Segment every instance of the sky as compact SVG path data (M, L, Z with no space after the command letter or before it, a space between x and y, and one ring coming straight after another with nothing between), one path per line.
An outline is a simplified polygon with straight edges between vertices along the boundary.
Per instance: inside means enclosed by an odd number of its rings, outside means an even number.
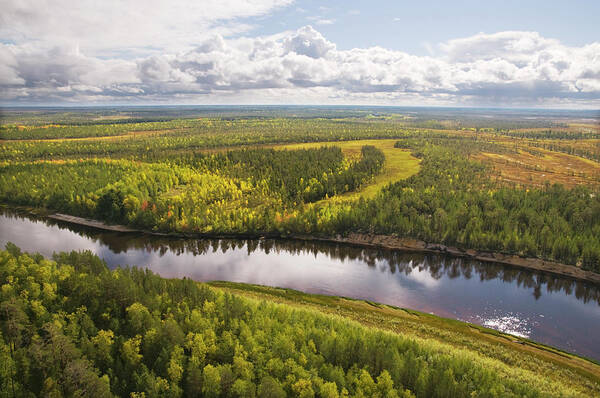
M0 0L0 105L247 104L301 104L530 107L600 109L600 31L597 20L600 13L600 2L593 0L418 1L206 0L199 1L119 0Z

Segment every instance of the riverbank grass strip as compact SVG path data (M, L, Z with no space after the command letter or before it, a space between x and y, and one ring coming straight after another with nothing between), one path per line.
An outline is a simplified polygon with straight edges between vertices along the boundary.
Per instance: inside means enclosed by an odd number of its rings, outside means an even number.
M559 385L577 389L584 385L600 393L600 365L594 361L516 336L511 335L480 326L416 311L378 303L374 307L373 302L332 296L309 294L294 290L223 281L215 281L208 284L220 290L256 299L306 308L352 320L369 327L380 329L400 334L428 342L458 349L478 358L484 358L491 361L501 368L519 367L533 374L551 376Z

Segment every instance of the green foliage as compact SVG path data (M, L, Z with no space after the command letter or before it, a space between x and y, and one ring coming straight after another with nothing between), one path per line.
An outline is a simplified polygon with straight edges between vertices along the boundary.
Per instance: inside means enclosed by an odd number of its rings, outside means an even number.
M234 120L218 119L185 120L172 123L184 123L184 126L172 125L162 125L161 127L169 130L168 134L152 135L133 134L125 139L100 139L60 140L32 142L13 140L0 143L0 160L23 161L42 159L94 157L117 157L138 158L162 156L166 153L179 154L183 150L189 150L267 144L306 142L340 141L373 138L401 138L421 134L422 130L404 129L394 125L342 119L287 119L238 119Z
M190 166L196 170L212 172L244 180L264 181L271 192L277 192L283 200L288 202L307 203L348 191L353 191L380 172L385 159L381 151L371 146L364 146L362 150L362 158L354 163L345 159L340 149L336 147L324 147L315 149L285 150L263 149L247 149L209 155L201 153L180 156L172 160L168 156L166 159L181 165Z
M0 201L20 205L44 207L60 212L155 230L211 233L220 232L254 233L275 230L276 212L284 213L286 209L358 188L382 170L384 156L377 148L365 146L362 151L362 157L354 162L344 159L340 149L335 147L292 151L279 151L264 149L235 151L213 156L199 155L151 163L122 160L76 160L61 162L42 162L18 163L0 166Z
M399 142L398 146L413 145L415 154L422 158L421 168L418 174L384 188L373 200L360 201L351 206L328 204L317 210L311 209L300 215L288 229L308 223L307 229L314 233L344 233L352 231L411 237L458 247L512 253L533 257L542 257L569 264L581 262L585 268L600 272L599 252L600 230L600 196L582 185L571 190L558 185L548 185L541 189L524 189L501 186L488 179L485 166L468 158L470 147L463 141L446 141L445 146L414 142Z
M600 145L591 146L582 148L570 145L564 144L560 141L555 143L547 143L542 141L540 142L534 142L530 144L531 146L538 147L548 150L558 152L566 153L566 154L578 156L598 162L600 161Z
M172 120L165 122L121 123L105 124L72 125L62 124L55 125L29 126L4 125L0 126L0 139L11 140L38 139L82 138L93 137L106 137L126 134L141 131L158 131L168 129L185 129L194 126L196 122L189 120Z
M580 187L570 190L557 186L529 189L500 185L490 179L488 168L468 157L479 152L505 153L518 150L500 141L480 138L482 126L474 126L473 134L449 130L446 122L427 119L415 121L415 126L446 127L442 132L412 128L374 116L367 119L302 119L282 118L260 119L194 119L136 123L91 124L72 126L25 126L20 132L43 130L64 138L70 129L82 133L163 129L161 136L144 134L126 139L28 142L24 141L6 141L0 144L0 202L35 207L152 230L208 234L280 235L309 234L324 236L354 232L387 234L460 247L543 258L581 266L589 270L600 271L600 194L592 189ZM405 180L392 183L367 200L323 200L346 192L357 191L380 173L385 160L382 152L373 147L363 146L360 158L345 158L339 147L328 147L290 151L261 148L223 151L223 147L299 142L335 141L393 137L400 138L395 147L409 150L422 160L419 173ZM517 138L541 138L532 145L594 158L597 151L592 147L570 145L563 127L539 122L547 131L514 131L495 122L488 127L498 134L513 134ZM220 147L214 154L205 150ZM527 150L535 154L539 151L531 147Z
M95 209L96 217L100 219L119 222L124 219L126 212L125 206L123 202L124 200L123 193L114 189L109 189L100 196L96 204Z
M500 131L501 134L517 138L541 139L554 140L558 139L563 140L599 139L600 137L600 133L575 132L562 129L549 130L543 130L507 131Z
M215 290L189 280L163 279L147 270L132 268L111 271L91 252L57 254L54 261L25 254L17 256L8 251L0 251L1 325L0 356L4 358L0 381L6 396L46 395L57 396L177 396L248 397L319 396L390 397L415 395L421 397L540 396L538 374L512 380L496 374L486 361L400 335L387 333L315 311L248 299Z

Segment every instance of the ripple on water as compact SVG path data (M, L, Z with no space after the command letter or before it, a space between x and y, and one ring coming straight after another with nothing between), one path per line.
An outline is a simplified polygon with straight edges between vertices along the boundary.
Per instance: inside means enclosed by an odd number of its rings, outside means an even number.
M484 314L476 316L478 323L486 327L494 329L501 332L524 338L530 338L532 333L532 329L536 326L536 322L529 317L523 314L510 312L494 311L489 315Z

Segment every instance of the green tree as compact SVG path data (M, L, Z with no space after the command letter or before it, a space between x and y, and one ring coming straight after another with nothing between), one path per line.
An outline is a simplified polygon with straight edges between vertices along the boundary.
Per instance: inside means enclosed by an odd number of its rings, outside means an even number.
M257 395L262 398L285 398L286 394L281 385L277 380L269 376L265 376L261 381L258 387Z
M205 366L203 370L202 387L202 393L207 397L218 397L221 392L221 377L219 369L209 364Z

